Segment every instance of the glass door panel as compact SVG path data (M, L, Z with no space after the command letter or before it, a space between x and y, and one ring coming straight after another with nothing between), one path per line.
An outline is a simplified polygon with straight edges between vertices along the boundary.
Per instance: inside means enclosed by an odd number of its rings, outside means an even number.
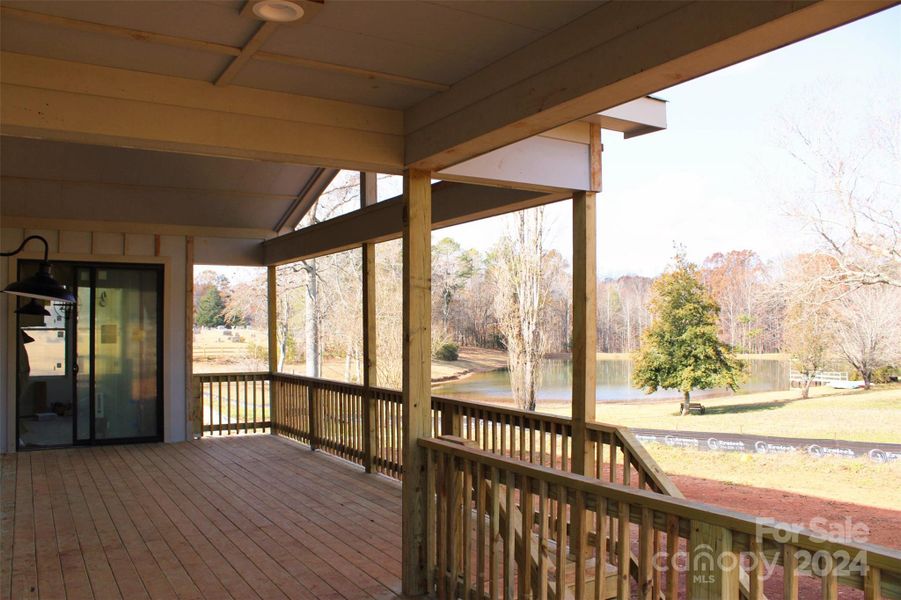
M75 391L76 399L76 441L89 441L91 437L91 382L92 378L91 347L92 315L93 311L91 278L93 269L85 268L78 268L76 276L77 315L76 334L76 357L75 361L76 379Z
M73 355L74 349L72 312L65 304L39 302L47 315L17 312L16 331L16 383L17 447L22 448L39 448L71 445L73 438ZM65 265L55 265L54 275L67 286L71 285L73 270ZM36 261L19 261L19 279L35 274L37 268ZM24 309L29 299L11 299L17 308Z
M158 435L160 421L158 353L159 349L160 307L160 292L159 271L147 269L112 268L97 267L94 274L93 322L94 440L152 438Z

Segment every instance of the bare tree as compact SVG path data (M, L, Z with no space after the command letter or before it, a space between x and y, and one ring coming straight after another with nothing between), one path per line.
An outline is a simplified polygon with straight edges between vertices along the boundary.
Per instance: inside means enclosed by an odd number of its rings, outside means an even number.
M875 102L865 118L838 113L828 104L828 98L820 98L803 113L784 117L782 146L794 160L792 199L788 203L788 212L814 234L822 252L832 259L832 268L820 274L819 282L829 284L831 292L824 300L840 296L866 285L888 285L901 288L901 224L898 213L901 187L901 110L894 97L885 102Z
M402 240L393 240L378 245L376 255L377 280L376 293L377 366L377 386L400 389L402 381Z
M863 286L841 295L839 299L832 302L830 308L834 318L834 328L837 346L845 359L856 369L863 379L865 388L869 389L874 372L878 368L893 364L901 359L901 288L883 284Z
M306 297L304 305L305 353L306 375L312 377L320 377L322 360L321 335L322 305L319 292L320 282L319 263L321 259L314 258L298 262L296 268L304 272ZM333 218L355 207L353 201L359 199L359 173L342 171L332 184L320 197L299 223L299 229Z
M536 407L536 395L541 382L541 367L546 346L546 336L543 330L543 319L547 296L542 273L544 225L544 210L540 207L519 212L512 216L512 225L498 245L496 262L494 266L497 285L497 294L495 298L495 310L500 331L507 349L513 398L522 410L534 411Z

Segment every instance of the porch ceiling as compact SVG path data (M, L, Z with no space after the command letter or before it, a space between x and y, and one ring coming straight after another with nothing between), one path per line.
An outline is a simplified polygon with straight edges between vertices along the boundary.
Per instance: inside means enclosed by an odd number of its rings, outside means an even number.
M603 4L595 1L515 2L393 2L343 1L326 3L308 22L274 28L259 48L256 58L247 62L230 81L235 85L401 109L407 108ZM3 2L11 11L5 11L1 29L2 50L207 81L216 81L239 51L258 31L261 22L241 14L244 1L206 2L137 1L133 2L47 1ZM54 22L39 15L69 19L208 42L190 49L161 44L148 44L133 37L114 37L107 33L69 27L64 36L59 35L61 21ZM365 72L397 76L396 80L367 77ZM358 69L356 73L324 65ZM29 11L26 16L14 10Z
M3 136L0 140L0 196L0 214L4 217L115 221L135 223L269 230L275 233L284 222L293 229L291 219L300 217L295 209L307 195L318 196L336 171L300 165L51 141Z
M509 145L892 6L897 0L824 1L626 2L609 1L499 2L423 2L296 0L307 12L299 23L278 25L255 20L245 1L18 1L0 5L0 58L3 62L2 133L9 135L395 173L409 167L436 172ZM605 126L620 127L614 117Z

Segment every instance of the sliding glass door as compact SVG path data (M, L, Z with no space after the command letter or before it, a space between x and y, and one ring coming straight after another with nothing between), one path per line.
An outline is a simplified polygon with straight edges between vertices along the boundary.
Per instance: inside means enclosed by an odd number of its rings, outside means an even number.
M45 320L41 327L27 327L22 330L49 339L59 340L60 349L52 358L53 374L45 373L49 350L32 342L21 350L27 365L41 361L39 372L29 366L29 373L22 373L20 398L28 400L19 402L19 447L36 447L130 441L162 440L162 268L149 266L70 264L67 271L79 304L63 312L59 318ZM51 415L44 405L57 408L58 416ZM56 427L48 427L50 421L58 422Z

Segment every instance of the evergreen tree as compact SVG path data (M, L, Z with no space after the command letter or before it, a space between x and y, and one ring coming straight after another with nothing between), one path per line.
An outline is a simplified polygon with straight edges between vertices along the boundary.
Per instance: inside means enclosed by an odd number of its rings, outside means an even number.
M226 321L224 313L225 309L225 303L218 288L214 286L210 286L199 300L195 322L199 325L206 327L216 327L225 325Z
M683 254L675 256L675 268L659 277L653 284L650 310L654 321L643 333L641 346L635 357L634 383L651 394L659 388L678 389L684 393L683 415L689 414L690 390L723 387L736 389L743 375L744 365L734 355L731 347L717 338L719 307L703 286L696 265L687 262Z

